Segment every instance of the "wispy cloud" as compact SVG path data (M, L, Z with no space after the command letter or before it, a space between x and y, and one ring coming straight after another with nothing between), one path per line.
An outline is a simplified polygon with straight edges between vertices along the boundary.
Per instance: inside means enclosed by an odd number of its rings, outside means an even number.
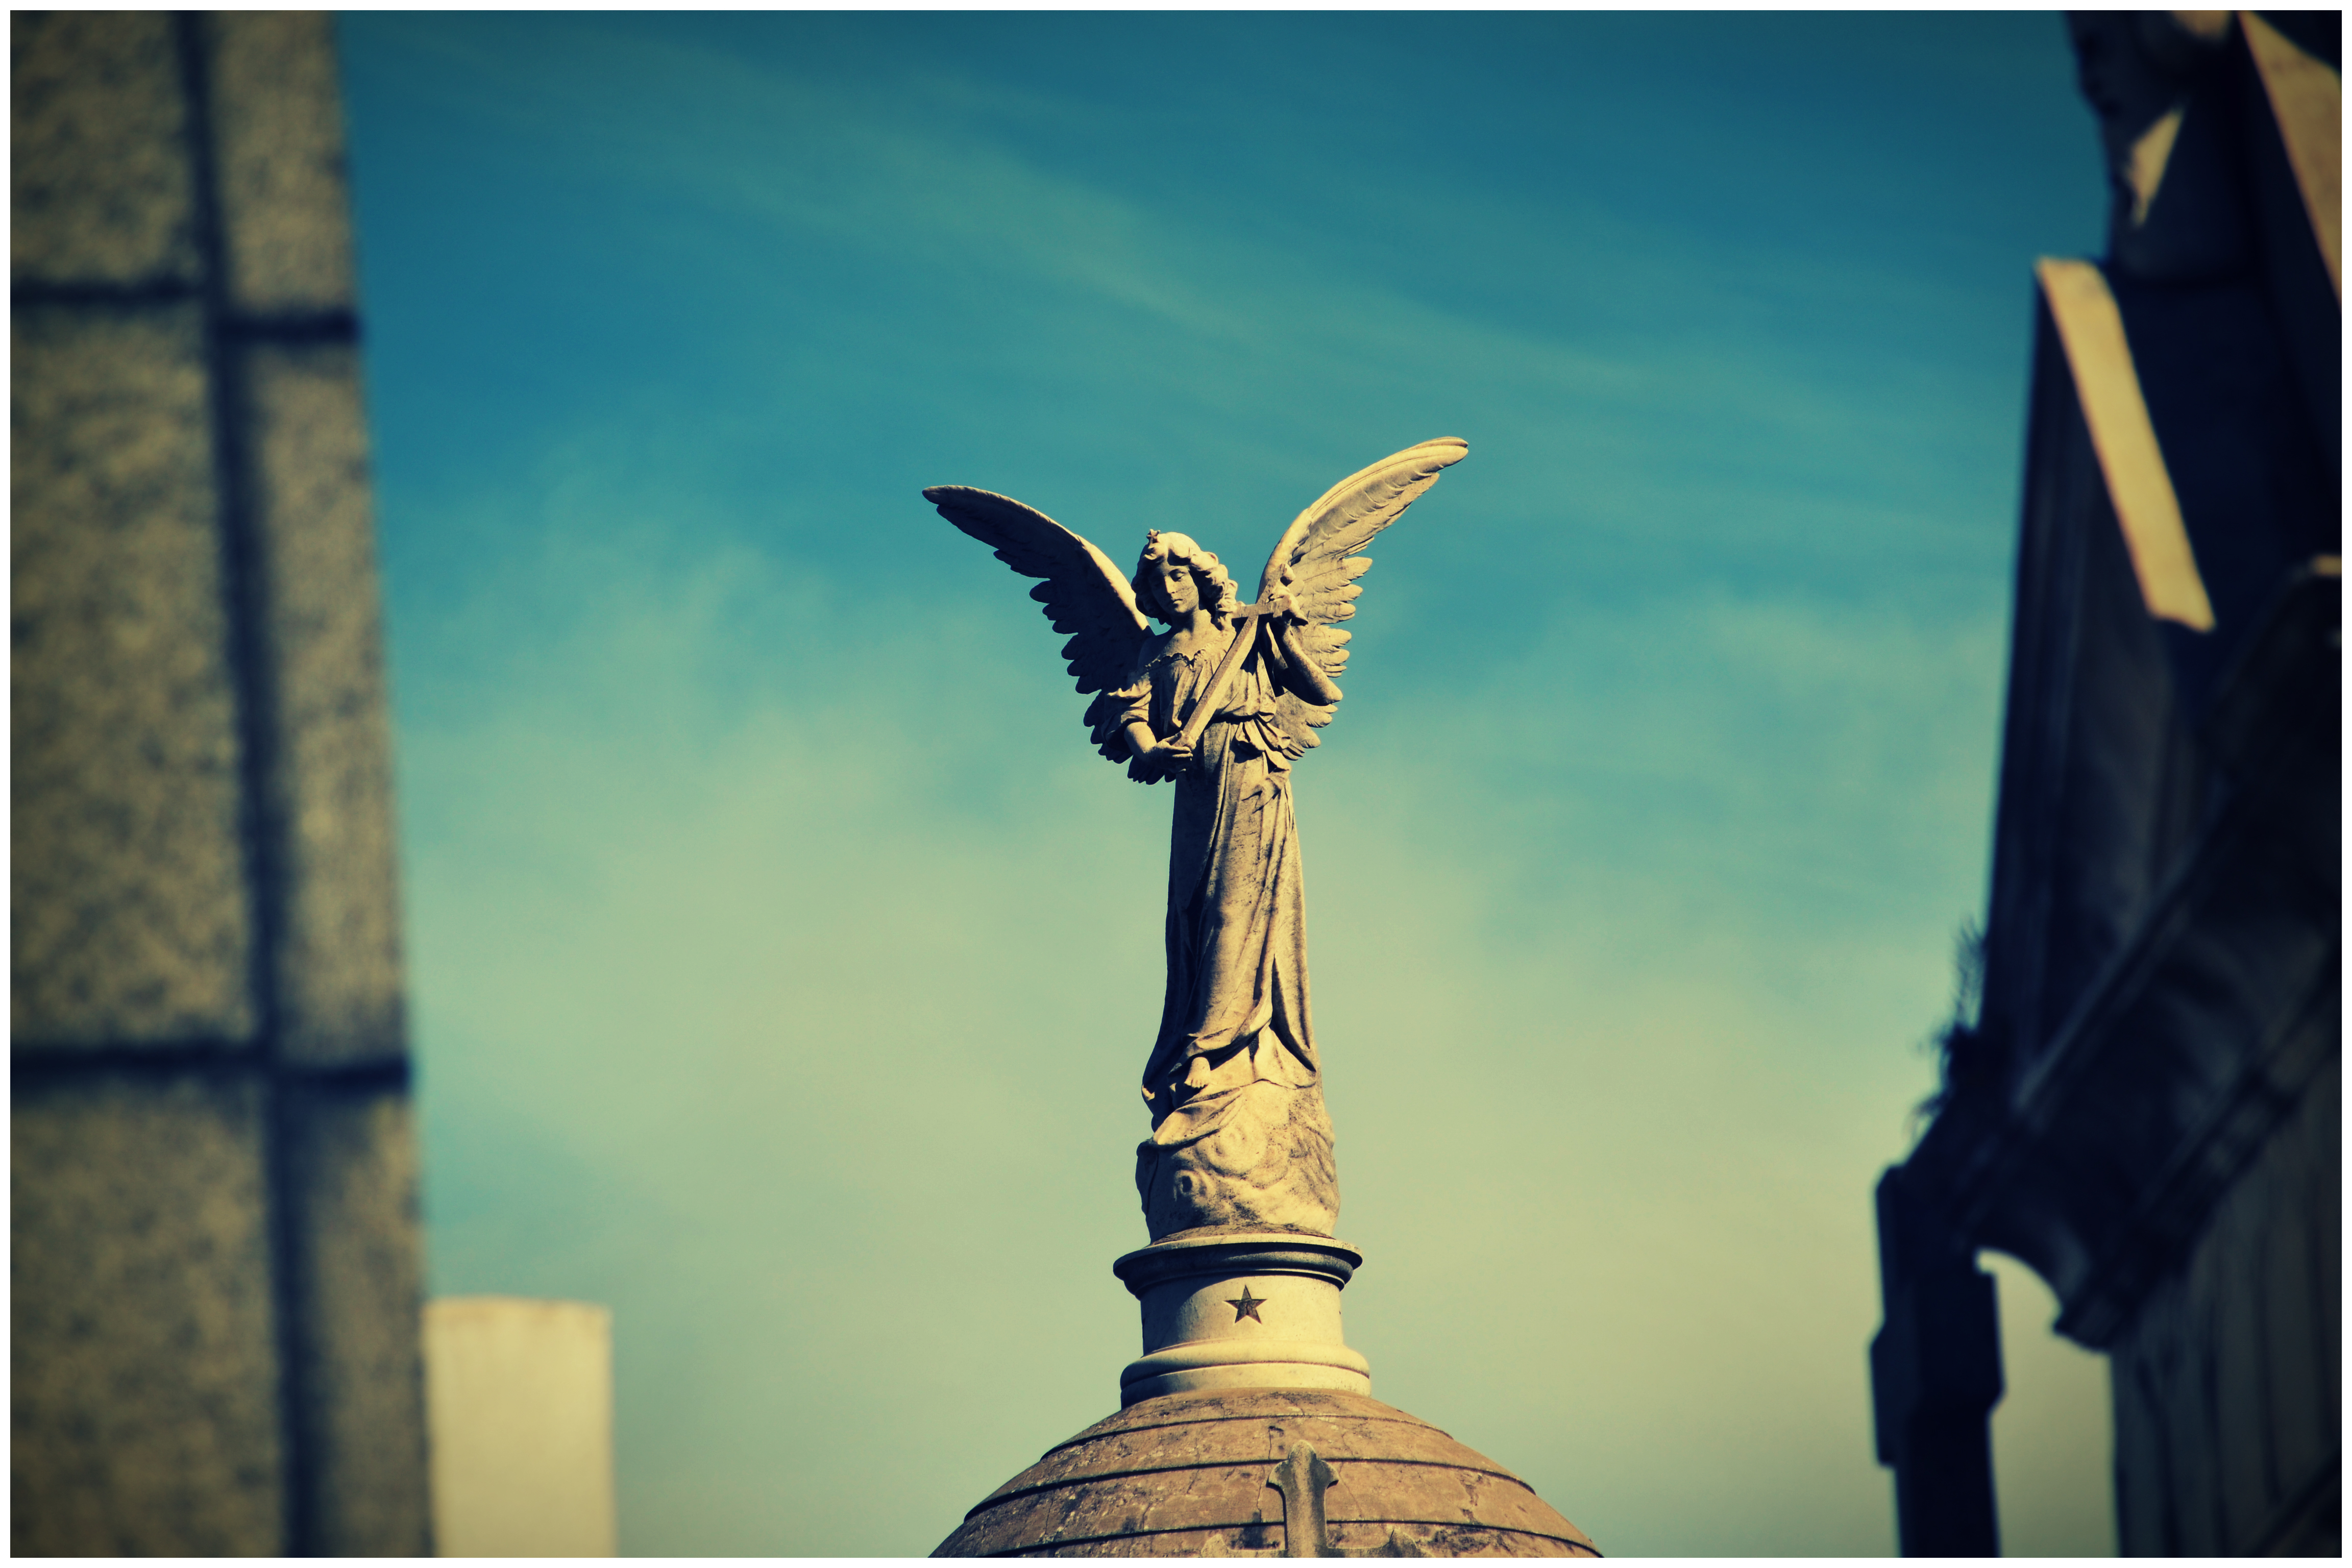
M694 269L748 295L786 289L793 262L813 244L865 255L868 264L1013 322L1030 319L1059 355L1074 321L1096 338L1078 372L1155 385L1190 414L1190 428L1160 431L1170 472L1190 477L1201 452L1311 479L1298 440L1353 453L1364 429L1417 404L1477 419L1482 447L1553 454L1587 523L1637 533L1673 506L1676 532L1718 526L1744 538L1818 536L1855 492L1933 489L1946 475L1916 471L1936 429L1978 428L1985 387L1956 385L1947 366L1879 359L1871 386L1837 382L1844 360L1792 354L1762 302L1800 293L1814 302L1793 331L1819 342L1953 313L1956 285L1891 263L1886 256L1740 250L1736 260L1550 189L1507 203L1492 191L1416 184L1358 190L1347 227L1270 237L1244 208L1173 213L1042 161L1008 127L1076 135L1087 111L923 67L843 81L820 69L574 24L533 28L532 51L561 65L513 81L497 58L476 57L467 111L550 142L575 181L686 197L763 236L730 256L698 255ZM1447 230L1479 234L1513 254L1544 254L1564 290L1607 301L1607 315L1639 331L1566 334L1399 289L1370 258ZM860 316L858 349L807 367L826 379L887 376L901 395L987 399L1002 335L941 336L927 314L889 343L890 320ZM939 388L908 386L903 366L935 365ZM441 30L421 19L399 36L439 40Z

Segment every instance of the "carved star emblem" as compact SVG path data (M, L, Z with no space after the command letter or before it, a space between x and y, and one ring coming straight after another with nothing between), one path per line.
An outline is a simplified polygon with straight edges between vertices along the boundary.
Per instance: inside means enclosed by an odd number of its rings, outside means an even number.
M1234 1309L1236 1324L1244 1318L1263 1323L1258 1309L1265 1304L1265 1299L1255 1299L1251 1296L1249 1289L1245 1284L1242 1298L1237 1300L1228 1299L1226 1303Z

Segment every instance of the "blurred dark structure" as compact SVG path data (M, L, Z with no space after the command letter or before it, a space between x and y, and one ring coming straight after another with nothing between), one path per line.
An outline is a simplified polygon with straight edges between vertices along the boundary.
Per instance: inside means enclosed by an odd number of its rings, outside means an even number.
M2098 13L2070 24L2084 89L2103 131L2116 200L2105 262L2042 262L2010 679L1979 1003L1946 1034L1946 1085L1920 1142L1878 1187L1885 1324L1871 1348L1880 1458L1895 1469L1902 1551L1916 1555L1998 1550L1987 1419L2002 1384L1991 1280L1973 1261L1988 1247L2031 1264L2062 1303L2058 1331L2111 1358L2119 1545L2126 1553L2332 1554L2340 1551L2340 15Z
M430 1551L419 1328L420 1255L394 873L389 764L340 105L328 19L318 15L16 14L13 17L12 1548L30 1554L414 1554Z

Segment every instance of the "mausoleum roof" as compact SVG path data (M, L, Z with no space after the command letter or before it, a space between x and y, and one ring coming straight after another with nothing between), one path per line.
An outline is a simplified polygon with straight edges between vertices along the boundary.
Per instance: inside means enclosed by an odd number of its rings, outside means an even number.
M1134 1404L1056 1447L973 1509L933 1555L1262 1555L1598 1556L1598 1548L1518 1478L1428 1424L1364 1394L1330 1390L1238 1388L1168 1394ZM1286 1551L1286 1506L1297 1520L1311 1489L1326 1522L1321 1550Z

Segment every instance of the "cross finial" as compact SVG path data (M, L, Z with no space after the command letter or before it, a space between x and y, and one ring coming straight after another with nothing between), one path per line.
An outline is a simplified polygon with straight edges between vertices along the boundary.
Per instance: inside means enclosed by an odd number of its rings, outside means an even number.
M1328 1544L1324 1493L1338 1479L1332 1470L1316 1453L1311 1444L1302 1441L1292 1444L1285 1460L1276 1466L1268 1483L1284 1495L1284 1557L1317 1557L1336 1555Z

